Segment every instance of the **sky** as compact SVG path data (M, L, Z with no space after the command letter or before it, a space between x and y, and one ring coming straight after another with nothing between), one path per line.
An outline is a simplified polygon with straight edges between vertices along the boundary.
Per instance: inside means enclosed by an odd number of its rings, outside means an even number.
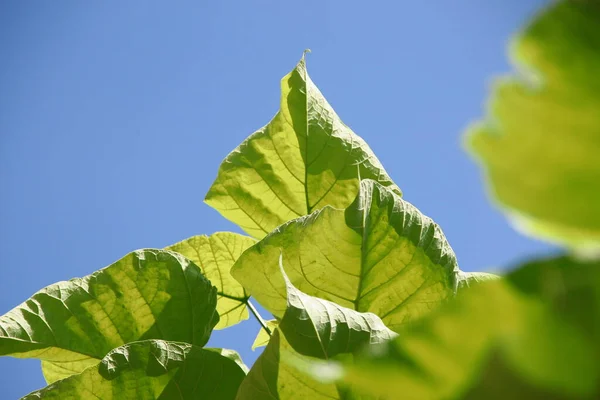
M197 234L240 230L202 202L223 158L251 133L266 124L278 110L279 80L293 68L307 47L313 51L306 57L310 75L345 123L366 140L408 200L441 225L464 270L499 270L554 249L517 234L489 199L479 168L464 150L460 137L469 123L483 115L492 78L512 70L506 56L507 41L546 1L537 0L375 1L218 1L34 2L7 0L0 2L0 315L5 313L48 284L90 274L138 248L161 248ZM17 398L45 385L37 360L24 360L0 357L0 386L3 400ZM215 332L209 346L238 349L246 363L251 365L260 353L249 350L259 327L253 319L229 329Z

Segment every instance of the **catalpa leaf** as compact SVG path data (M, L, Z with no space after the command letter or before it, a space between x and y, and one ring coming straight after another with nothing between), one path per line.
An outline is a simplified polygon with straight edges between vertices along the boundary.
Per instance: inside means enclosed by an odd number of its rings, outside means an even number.
M237 364L244 373L244 374L248 374L249 369L242 359L238 352L234 350L222 348L205 348L205 350L216 352L222 356L227 358L231 360Z
M499 275L490 274L492 273L478 272L467 272L459 271L458 278L458 291L476 284L492 280L500 279Z
M262 326L254 341L252 346L252 350L256 350L254 349L265 346L268 344L271 336ZM274 332L278 325L278 320L267 320L266 323L271 332Z
M239 389L238 399L256 399L260 398L287 399L291 398L322 399L342 399L349 390L344 384L341 388L334 384L322 384L286 362L285 358L300 360L310 365L314 360L338 358L353 353L367 345L384 343L397 335L386 327L379 317L371 313L363 313L340 306L332 302L307 295L294 287L281 267L281 273L286 285L287 301L288 306L278 327L274 332L266 348L254 365Z
M217 310L221 319L214 329L222 329L236 324L248 318L247 304L249 296L243 287L230 275L230 269L242 253L256 242L253 238L230 232L217 232L210 236L195 236L170 246L166 249L180 253L198 266L205 275L217 289Z
M254 364L240 386L236 400L249 400L262 399L266 400L295 399L309 399L313 400L332 399L340 399L336 384L330 383L322 383L301 371L290 363L281 359L295 352L281 333L277 328L271 336L266 348ZM311 358L296 354L294 358L301 357L308 363L312 362Z
M51 382L81 371L90 366L98 363L109 351L126 343L151 338L185 342L199 346L205 345L219 317L216 311L216 290L195 265L180 255L169 251L146 249L133 252L111 265L89 276L51 285L34 294L31 298L0 318L0 354L21 358L38 358L42 360L46 379Z
M395 330L406 322L421 316L454 294L458 284L458 267L455 255L438 225L390 189L370 180L362 180L358 197L345 211L328 207L284 224L245 252L238 260L231 271L233 276L269 311L278 318L282 317L287 305L285 281L278 270L278 258L282 248L286 272L293 284L307 294L335 302L342 306L362 312L371 312L379 316L388 327Z
M283 268L282 261L282 256L280 256L280 269L286 285L287 299L287 308L281 321L279 327L294 350L300 354L313 357L327 359L345 353L350 353L366 344L375 344L384 343L397 335L387 328L379 317L372 313L361 313L329 301L307 295L296 288L290 281Z
M112 399L224 399L234 399L239 386L246 374L234 359L220 354L222 350L205 349L186 343L171 342L159 340L147 340L128 344L113 350L103 358L99 365L88 368L79 374L68 377L45 388L27 395L23 399L82 399L95 398L107 400ZM230 354L231 350L225 353Z
M583 263L563 257L528 264L509 275L506 279L487 282L473 286L450 302L424 318L402 329L396 339L355 358L352 363L328 364L341 370L334 379L351 383L365 392L386 398L395 398L399 392L406 399L447 399L451 398L484 399L584 399L600 398L600 365L598 331L600 324L600 262ZM322 371L313 366L313 376L318 377Z
M360 178L374 179L396 193L401 194L367 144L343 123L308 76L304 56L294 70L282 79L280 110L268 124L250 136L223 161L215 181L207 194L205 202L219 211L223 216L232 221L253 237L261 238L281 224L327 205L339 208L346 208L357 194Z
M469 147L484 168L492 193L518 227L530 234L566 244L587 251L600 248L600 191L598 183L600 179L600 75L600 7L596 1L560 1L552 5L515 39L512 49L513 58L523 72L519 77L502 79L496 85L492 95L488 118L469 129L467 140Z

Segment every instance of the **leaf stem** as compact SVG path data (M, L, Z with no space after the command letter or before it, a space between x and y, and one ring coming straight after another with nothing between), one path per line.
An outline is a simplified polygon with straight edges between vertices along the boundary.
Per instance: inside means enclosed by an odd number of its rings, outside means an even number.
M249 309L254 316L262 327L267 333L271 337L272 333L270 329L267 325L265 321L260 315L255 307L250 300L249 298L247 301L247 305Z

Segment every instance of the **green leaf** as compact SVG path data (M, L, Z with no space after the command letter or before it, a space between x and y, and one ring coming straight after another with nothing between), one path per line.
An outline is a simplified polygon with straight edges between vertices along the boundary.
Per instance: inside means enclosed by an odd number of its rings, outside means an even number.
M21 358L38 358L43 360L44 373L49 382L63 378L98 363L109 351L126 343L151 338L185 342L199 346L205 345L218 318L215 308L216 302L216 291L196 266L178 254L167 251L146 249L133 252L111 265L89 276L51 285L34 294L31 298L0 318L0 354Z
M213 351L233 361L240 367L244 374L248 373L249 369L242 359L238 352L234 350L221 348L206 348L204 350Z
M252 346L252 350L256 350L254 349L265 346L269 343L271 337L265 329L261 327L254 341ZM273 319L274 320L267 320L266 323L268 327L273 333L278 326L278 321Z
M520 77L503 79L496 84L486 120L475 125L469 130L467 140L470 149L481 163L487 175L492 193L518 227L532 235L567 244L585 250L600 248L600 191L597 186L600 178L600 119L597 114L600 109L600 28L600 5L594 1L561 1L551 6L517 37L512 48L513 58L523 72Z
M345 353L350 353L366 344L374 344L383 343L398 335L385 326L378 316L372 313L361 313L329 301L307 295L296 288L290 281L283 269L282 262L282 256L280 256L280 269L286 285L287 299L287 309L278 327L296 352L306 356L327 359Z
M289 363L283 361L287 354L291 354L295 352L277 328L273 333L265 349L250 370L247 376L240 385L236 400L275 399L309 399L313 400L330 399L339 399L337 385L330 383L322 383L300 371ZM296 353L296 357L302 357Z
M268 124L250 136L225 159L220 167L217 177L206 197L205 202L219 211L223 216L237 224L252 237L261 238L283 223L328 205L338 208L345 208L350 204L358 191L360 178L374 179L398 194L401 194L367 144L343 123L308 76L304 56L294 70L282 79L280 110Z
M217 310L221 319L214 329L222 329L236 324L248 318L247 302L250 297L242 286L230 275L230 269L242 253L256 242L254 239L239 234L228 232L217 232L210 236L195 236L170 246L166 248L179 253L200 267L204 274L217 289Z
M185 343L170 342L159 340L148 340L128 344L110 351L98 366L93 366L78 374L57 382L45 388L27 395L24 399L81 399L96 398L105 400L114 399L190 399L194 398L205 399L234 399L238 388L246 374L235 361L214 351Z
M512 285L529 296L535 297L545 304L550 306L553 312L561 318L580 328L591 338L600 338L600 261L588 261L580 260L567 256L557 257L537 260L527 263L507 276ZM594 339L596 355L597 360L600 360L600 341Z
M238 260L232 270L232 275L274 316L281 318L287 306L285 282L278 270L278 258L282 248L286 272L294 285L307 294L335 302L342 306L362 312L372 312L381 317L385 325L396 331L404 323L423 315L456 292L458 268L455 256L438 225L390 189L370 180L362 180L358 197L345 211L327 207L283 225L246 251Z
M241 386L237 399L261 399L265 398L282 399L296 398L303 399L346 399L348 389L334 384L321 384L285 361L285 358L310 364L316 359L324 359L339 358L350 354L369 344L380 344L393 338L397 335L386 327L379 317L371 313L361 313L354 310L342 307L332 302L310 296L298 290L289 280L281 266L281 272L285 281L288 306L278 327L273 333L267 347L256 362Z
M492 273L476 272L466 272L460 271L457 277L458 283L458 289L461 290L480 283L492 280L500 279L499 275L490 274Z
M549 399L600 398L600 363L598 337L600 322L600 263L583 263L562 257L528 264L501 280L490 281L473 286L435 312L400 331L397 339L354 359L354 363L347 363L338 377L369 393L387 398L396 398L397 393L405 393L405 399L440 399L457 398L490 399ZM319 370L314 370L313 375L318 376Z

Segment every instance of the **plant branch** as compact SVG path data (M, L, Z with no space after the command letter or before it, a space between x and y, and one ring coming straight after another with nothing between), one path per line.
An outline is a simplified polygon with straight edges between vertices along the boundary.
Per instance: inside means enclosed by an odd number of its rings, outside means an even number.
M273 334L265 321L260 315L255 307L251 302L249 298L247 301L247 305L249 309L254 316L262 327L268 334L270 336Z

